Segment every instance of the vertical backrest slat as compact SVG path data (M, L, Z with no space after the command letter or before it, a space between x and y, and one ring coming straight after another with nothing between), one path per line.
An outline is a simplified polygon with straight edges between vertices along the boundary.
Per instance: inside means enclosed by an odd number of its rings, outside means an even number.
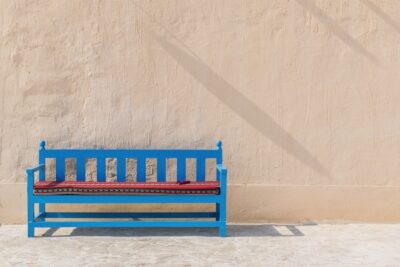
M46 159L44 154L45 150L45 141L41 141L40 143L39 154L39 165L44 164L45 164L45 159ZM45 170L42 169L42 167L39 171L39 181L45 181Z
M182 157L178 157L180 158L177 158L177 180L181 182L186 180L186 158Z
M65 179L65 158L63 157L57 157L56 160L56 181L64 181Z
M103 157L98 157L97 159L96 157L97 173L97 181L100 182L105 182L106 180L106 159Z
M142 157L138 157L140 158L137 158L137 182L146 182L146 158Z
M86 159L82 157L77 157L76 160L76 175L77 181L85 181L86 171L86 163L85 161Z
M203 182L201 181L205 181L205 159L204 157L200 157L196 159L196 181Z
M117 158L117 181L120 182L125 182L126 178L126 159L124 157L121 157Z
M217 164L222 164L222 143L221 141L217 141L216 144L217 149L218 153L216 160L216 164L219 165ZM220 177L219 172L216 172L216 178L218 182L220 179Z
M157 181L160 182L165 182L166 180L166 158L162 157L161 158L157 158Z

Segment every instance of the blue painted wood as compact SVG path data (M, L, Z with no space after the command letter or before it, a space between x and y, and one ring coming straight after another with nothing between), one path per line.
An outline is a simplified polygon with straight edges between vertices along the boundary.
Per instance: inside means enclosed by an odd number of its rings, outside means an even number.
M162 150L148 149L150 150L137 149L139 150L117 149L46 149L42 152L45 158L55 158L59 157L70 158L74 158L79 156L87 158L96 158L100 157L109 158L121 157L130 158L156 158L160 157L171 158L176 158L180 157L185 158L195 158L199 157L212 158L218 158L220 154L220 151L214 149L206 150Z
M96 158L97 174L97 181L100 182L105 182L106 180L106 161L105 157L98 157Z
M177 159L177 180L181 182L186 180L186 158L184 157L180 157L178 158Z
M166 178L166 174L167 170L166 165L166 159L164 158L157 158L157 182L165 182Z
M65 179L65 158L63 157L57 157L56 160L56 181L64 181Z
M227 168L221 164L217 164L217 173L219 173L220 189L220 195L223 200L224 198L224 201L219 202L218 209L219 207L218 216L218 220L220 224L219 231L219 233L221 237L225 237L226 235L226 208L227 188Z
M34 236L34 227L218 227L220 236L226 236L226 207L227 185L227 170L222 164L222 141L217 141L216 149L202 150L180 150L162 149L158 150L134 149L46 149L44 141L41 141L39 152L39 166L27 169L27 197L28 237ZM106 181L106 158L117 158L117 180L121 182L126 181L126 158L137 158L137 181L146 182L146 158L157 158L157 180L161 182L166 181L166 158L177 158L177 181L184 181L186 177L186 159L191 158L196 159L196 181L205 181L206 165L206 158L215 158L217 163L216 172L217 178L220 183L220 195L214 195L37 195L33 195L34 173L39 171L39 180L43 181L45 177L45 164L46 158L56 158L56 177L59 182L65 179L65 158L75 158L77 162L77 181L85 181L85 158L97 158L97 181ZM46 212L44 206L49 203L80 204L117 204L168 203L216 203L216 212L163 212L117 213L113 212L109 213L51 212ZM168 220L154 221L70 221L46 221L46 218L155 218L215 218L211 221L198 220L194 221L172 221ZM39 204L39 213L35 216L34 204Z
M205 181L205 170L206 166L205 161L206 159L201 157L196 159L196 180L200 182Z
M45 218L43 217L50 218L216 218L216 212L48 212L39 215L35 218Z
M145 228L150 227L220 227L219 222L213 221L151 221L117 221L111 220L113 221L49 221L33 222L34 226L42 228L45 227L84 227L141 227Z
M216 143L217 151L216 149L217 154L215 158L216 158L217 165L218 164L222 164L222 143L221 141L217 141Z
M39 145L39 165L45 165L45 158L46 160L44 153L46 143L42 140ZM39 170L39 181L45 181L45 167L43 167L43 168ZM46 208L46 206L44 203L40 203L42 204L39 204L39 212L45 212Z
M35 172L42 171L46 168L44 164L39 164L38 166L26 169L27 181L27 233L28 237L34 237L34 228L35 212L35 208L34 206L35 204L33 192L34 188L34 176ZM45 205L43 204L39 204L39 206L41 205Z
M166 180L166 159L162 157L161 158L157 158L157 181L160 182L165 182Z
M86 173L86 159L82 157L77 157L76 160L76 173L77 181L85 181Z
M34 235L34 226L33 226L35 214L34 213L33 191L34 181L34 172L38 170L40 170L39 169L41 165L39 165L39 166L35 168L31 168L26 170L27 176L27 219L28 237L33 237Z
M45 165L43 164L39 164L38 166L30 168L27 168L26 171L27 173L31 173L33 174L35 172L39 171L39 172L44 170L45 169Z
M126 180L126 158L119 157L118 159L117 157L117 181L120 182L125 182Z
M222 143L221 141L217 141L216 144L217 149L218 153L217 157L216 158L216 164L218 165L222 164ZM216 178L219 182L220 178L220 174L217 170L216 174Z
M142 157L138 158L137 159L137 182L146 182L146 158Z
M45 147L45 141L42 140L40 143L39 156L39 165L43 165L45 164L45 160L46 158L44 153ZM45 179L45 168L44 168L39 171L39 179L40 181L44 181Z

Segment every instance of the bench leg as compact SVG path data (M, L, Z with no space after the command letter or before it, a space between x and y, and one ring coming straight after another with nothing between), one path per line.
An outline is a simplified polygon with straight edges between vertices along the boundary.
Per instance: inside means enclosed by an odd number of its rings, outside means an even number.
M217 204L218 211L217 214L217 218L220 223L219 229L219 233L220 237L225 237L226 235L226 204L224 201L223 203Z
M35 233L35 229L32 224L33 223L28 223L28 237L30 238L34 237Z
M219 236L222 237L226 237L226 225L222 225L224 226L220 226L219 229Z
M31 198L28 194L27 212L27 223L28 233L28 237L34 237L34 229L33 225L34 221L34 208L35 210L34 202L31 201Z

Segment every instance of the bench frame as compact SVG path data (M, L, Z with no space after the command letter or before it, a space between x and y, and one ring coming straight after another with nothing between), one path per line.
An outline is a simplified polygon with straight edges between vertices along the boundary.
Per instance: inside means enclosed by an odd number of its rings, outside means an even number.
M35 228L60 227L207 227L218 228L220 237L226 236L226 207L227 185L227 170L222 164L222 142L218 140L216 149L204 150L194 150L176 149L172 150L116 149L45 149L45 142L41 140L39 152L39 166L26 169L27 179L27 217L28 237L34 237ZM184 181L186 174L186 158L196 158L196 181L205 181L205 159L210 158L216 158L216 178L220 183L220 195L214 195L40 195L34 194L34 185L35 173L38 173L39 181L45 181L45 158L56 158L56 181L63 181L65 177L65 158L76 158L77 181L85 181L85 159L90 158L97 158L97 181L105 181L106 175L106 158L117 158L117 181L125 182L126 158L137 158L137 181L146 181L146 158L157 158L157 181L165 181L166 158L177 158L177 181ZM149 204L151 203L215 203L215 212L46 212L46 204ZM107 218L161 218L169 220L123 221L107 220ZM58 221L48 221L47 218L80 218L84 219L101 218L106 220ZM213 218L216 220L170 220L174 218ZM35 215L35 207L38 203L38 213Z

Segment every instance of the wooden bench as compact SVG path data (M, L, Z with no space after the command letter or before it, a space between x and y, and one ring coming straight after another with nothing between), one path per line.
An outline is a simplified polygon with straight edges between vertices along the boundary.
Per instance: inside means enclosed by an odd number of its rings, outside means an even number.
M218 228L220 236L226 236L226 214L227 170L222 164L222 143L218 140L216 149L202 150L170 149L51 149L45 148L45 142L41 140L39 152L39 163L37 167L27 169L27 195L28 237L33 237L35 228L40 227L211 227ZM46 204L126 204L130 203L215 203L215 212L88 212L46 212ZM146 161L149 157L157 160L157 182L146 182ZM65 160L72 158L76 160L76 181L65 181ZM177 181L166 181L166 159L176 159L177 165ZM86 159L96 159L97 181L86 181ZM108 158L116 158L116 181L106 181L106 162ZM196 159L196 181L186 181L186 160L190 158ZM55 158L55 181L46 181L45 164L47 158ZM216 159L216 178L212 181L206 181L206 159ZM136 159L136 181L126 181L127 159ZM78 218L83 220L47 220L52 218ZM115 218L146 218L146 220L115 220ZM38 204L38 213L35 215L35 204ZM170 220L184 217L187 220ZM35 173L38 173L38 179L35 183ZM153 218L160 218L163 220L150 220Z

